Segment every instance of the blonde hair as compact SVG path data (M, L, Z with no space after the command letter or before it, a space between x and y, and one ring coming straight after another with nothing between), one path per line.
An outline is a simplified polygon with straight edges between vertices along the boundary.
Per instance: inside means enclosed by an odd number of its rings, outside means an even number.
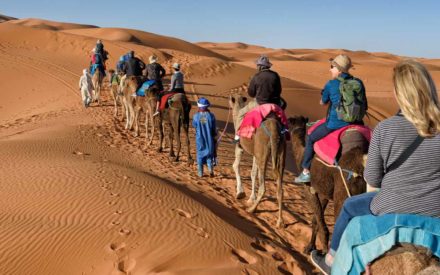
M427 137L431 137L440 132L440 111L436 89L436 88L431 76L426 68L420 63L411 59L399 62L394 69L393 79L397 101L405 118L409 120L416 128L420 136Z

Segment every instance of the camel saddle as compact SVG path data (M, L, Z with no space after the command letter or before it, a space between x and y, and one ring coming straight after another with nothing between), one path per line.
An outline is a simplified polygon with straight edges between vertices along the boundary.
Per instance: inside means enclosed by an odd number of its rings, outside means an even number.
M314 146L314 150L318 157L330 165L334 165L342 154L349 151L354 148L359 147L363 148L368 149L369 143L371 139L372 134L372 130L368 126L360 125L349 125L334 131L325 137L315 142ZM312 133L319 125L325 123L326 119L322 119L314 124L308 131L308 134Z
M259 128L264 120L270 117L273 117L277 119L285 129L288 129L288 125L287 118L283 110L277 104L271 104L263 104L256 107L252 109L246 113L240 126L237 132L237 134L241 137L247 138L251 138L255 132L257 128ZM288 131L283 131L287 138L289 138Z

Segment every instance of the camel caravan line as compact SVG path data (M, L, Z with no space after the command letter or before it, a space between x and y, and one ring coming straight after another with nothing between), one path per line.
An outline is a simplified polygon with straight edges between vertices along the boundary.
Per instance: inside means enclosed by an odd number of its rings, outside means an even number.
M378 270L399 270L403 267L414 273L438 265L437 257L440 252L440 246L432 248L432 243L404 241L398 238L390 241L386 232L376 238L385 237L391 244L386 251L377 250L376 254L367 255L360 252L364 243L353 245L350 251L355 256L342 263L337 255L333 264L327 262L330 253L337 253L330 248L329 233L324 214L331 200L334 205L333 215L335 219L344 214L346 198L354 198L367 191L367 183L364 177L372 131L362 123L363 116L368 111L363 83L349 74L348 70L351 66L351 59L341 55L331 60L330 72L335 75L323 91L321 104L329 106L327 119L311 124L306 117L300 116L286 117L284 112L285 104L279 95L266 98L257 92L256 96L252 97L252 89L265 81L280 81L276 73L269 69L272 65L264 55L257 62L257 72L251 81L248 90L251 100L247 103L247 98L237 93L231 94L228 102L235 130L235 158L232 167L236 177L236 199L240 200L246 197L240 176L240 164L243 152L252 156L251 183L251 192L247 202L249 213L254 213L265 194L266 188L266 170L270 161L277 192L278 210L276 226L281 230L285 228L283 220L283 178L286 161L287 143L291 143L293 157L298 170L303 169L293 183L301 187L309 207L313 213L311 224L312 232L310 240L304 251L307 254L311 253L311 261L323 274L329 274L335 270L343 270L343 274L355 274L359 271L366 271L366 274L384 274ZM140 136L141 111L146 115L144 123L146 148L153 145L154 135L158 136L157 152L163 152L164 144L164 130L168 130L169 157L174 161L179 161L182 146L181 131L184 135L188 165L195 163L190 152L189 129L190 117L190 104L184 92L177 92L164 95L161 80L149 85L142 96L137 94L142 83L137 75L124 75L120 70L116 73L111 69L109 78L114 108L114 118L125 122L125 130L132 131L135 137ZM100 104L101 86L104 77L98 69L92 77L94 89L92 99ZM333 129L329 128L331 116L338 117L340 125ZM345 100L349 100L350 92L352 102L359 105L348 111ZM331 93L340 93L338 109L332 100ZM240 118L240 111L252 106L243 118ZM433 239L437 238L437 231L431 233ZM347 243L348 233L341 238ZM308 164L307 159L310 155L310 147L313 151ZM321 244L321 251L317 251L317 244ZM340 120L341 111L346 116ZM401 224L394 226L401 228ZM321 136L316 138L318 132Z

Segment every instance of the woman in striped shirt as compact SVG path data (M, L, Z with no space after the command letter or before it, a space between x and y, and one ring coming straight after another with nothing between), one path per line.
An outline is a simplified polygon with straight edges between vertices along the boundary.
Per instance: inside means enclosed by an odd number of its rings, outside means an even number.
M395 66L393 75L394 89L394 94L400 108L398 114L379 123L376 127L370 144L367 163L365 171L365 179L367 183L367 193L349 198L345 201L342 209L336 221L330 247L330 253L323 255L316 251L312 251L311 260L325 275L330 273L332 261L338 247L343 232L351 219L356 216L369 215L378 215L390 213L417 214L440 217L440 153L440 110L436 88L430 74L422 64L413 60L404 60ZM420 141L418 147L414 146L416 138ZM409 147L415 148L409 155ZM406 156L402 159L404 152Z

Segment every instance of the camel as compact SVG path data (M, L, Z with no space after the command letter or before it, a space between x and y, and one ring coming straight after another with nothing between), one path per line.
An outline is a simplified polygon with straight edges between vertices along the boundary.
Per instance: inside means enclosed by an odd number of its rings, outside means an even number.
M146 132L145 136L146 140L146 145L151 145L154 136L155 130L155 117L153 117L156 107L157 100L157 96L159 89L157 85L154 85L149 88L144 97L136 96L134 104L135 104L134 109L135 116L134 117L134 126L135 136L139 136L139 127L140 111L143 110L145 114L145 124Z
M111 90L111 94L114 102L114 117L117 118L118 116L118 104L121 104L122 106L122 93L119 85L115 83L111 83L110 85Z
M125 116L126 120L125 129L130 131L133 127L135 115L134 110L134 97L132 96L136 91L138 88L138 79L134 76L129 76L127 77L123 77L121 80L120 86L122 95L122 101L125 112Z
M92 77L92 81L94 89L93 92L92 100L97 102L99 106L101 103L100 96L102 85L103 80L104 76L100 70L98 69L96 69Z
M179 161L179 157L181 148L181 140L180 133L182 128L186 139L187 152L188 160L188 165L195 163L191 156L190 150L189 133L189 112L185 112L185 101L187 101L186 97L183 93L178 93L173 95L170 102L169 107L165 109L160 111L159 120L159 145L158 152L162 152L163 148L163 143L164 135L163 131L164 125L167 125L169 129L169 133L170 149L169 156L175 161ZM174 138L177 144L176 153L174 155L173 140Z
M324 219L324 213L329 200L333 200L334 204L334 217L338 216L344 202L348 195L338 169L326 166L314 158L312 165L311 172L312 176L312 180L310 184L304 184L305 189L304 193L307 200L313 211L314 215L312 221L312 234L311 239L304 252L307 254L316 249L316 238L318 231L320 234L324 252L328 251L329 232ZM356 131L347 131L342 140L342 152L339 160L339 164L342 168L350 170L362 175L364 170L364 159L368 151L368 141L364 139L362 135ZM288 119L294 157L297 163L297 167L301 168L300 164L304 152L306 132L306 126L308 119L302 116L296 116ZM366 184L362 176L358 177L353 177L346 181L352 196L366 191ZM354 146L347 150L348 146L344 146L344 143L348 138L357 140Z
M285 166L286 148L286 140L283 134L281 134L281 125L279 121L272 117L268 117L262 124L266 128L258 127L252 139L244 138L240 138L240 143L235 146L235 160L233 166L236 175L237 185L237 191L236 198L239 199L245 196L242 185L239 167L243 150L253 156L253 163L251 175L252 181L252 192L248 202L250 205L247 211L251 213L255 211L265 192L265 183L266 169L270 156L272 163L272 169L274 178L277 184L277 197L279 210L278 213L277 227L283 226L282 210L283 190L283 175ZM232 112L235 131L237 131L239 126L238 115L239 110L245 106L246 98L238 94L231 96L229 102ZM256 189L256 180L257 172L259 181L258 197L255 193Z

